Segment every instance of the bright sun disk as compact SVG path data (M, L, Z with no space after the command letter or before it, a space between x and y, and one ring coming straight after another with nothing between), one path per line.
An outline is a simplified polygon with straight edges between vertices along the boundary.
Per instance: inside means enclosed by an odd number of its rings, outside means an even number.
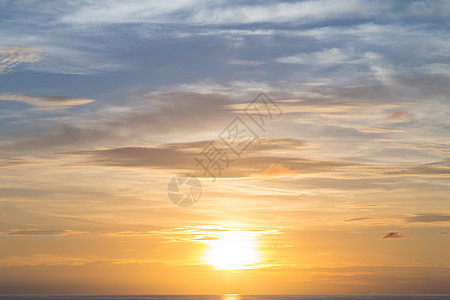
M206 262L217 269L226 270L233 270L245 268L249 265L257 263L259 260L258 254L255 243L252 237L248 235L248 233L241 231L226 231L218 234L216 240L209 241L209 248L206 257Z

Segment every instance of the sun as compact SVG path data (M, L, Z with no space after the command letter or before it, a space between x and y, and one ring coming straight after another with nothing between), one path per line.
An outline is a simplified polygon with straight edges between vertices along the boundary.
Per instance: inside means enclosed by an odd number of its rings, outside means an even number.
M255 241L252 236L247 232L235 230L227 231L221 232L216 235L217 239L209 241L209 248L206 255L206 262L216 269L225 270L233 270L247 268L251 265L259 262L258 251L257 253Z

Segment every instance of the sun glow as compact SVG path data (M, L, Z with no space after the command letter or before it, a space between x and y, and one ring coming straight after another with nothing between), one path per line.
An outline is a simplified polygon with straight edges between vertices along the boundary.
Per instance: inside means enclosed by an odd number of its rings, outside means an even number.
M226 270L233 270L247 268L251 265L259 262L258 252L256 250L256 245L253 237L246 232L240 231L227 231L218 234L216 240L209 241L209 248L206 257L206 262L217 269Z

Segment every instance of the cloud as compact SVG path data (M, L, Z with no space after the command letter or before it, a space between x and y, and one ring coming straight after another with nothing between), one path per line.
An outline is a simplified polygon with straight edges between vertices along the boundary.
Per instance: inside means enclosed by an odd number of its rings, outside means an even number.
M34 106L45 107L68 107L81 105L90 103L96 100L76 97L62 97L64 96L56 97L46 97L26 96L21 94L13 93L0 93L0 100L7 101L16 101L26 103Z
M173 137L196 135L204 132L205 128L217 128L216 136L224 123L230 121L230 113L222 107L235 101L226 91L218 92L202 91L202 87L198 87L199 92L183 91L156 91L140 93L133 93L128 95L133 104L129 106L117 105L108 106L94 111L84 111L77 115L67 116L56 121L52 120L48 125L49 130L28 136L16 137L9 140L5 139L0 143L0 150L17 153L23 151L41 152L50 149L54 152L59 151L74 151L93 147L109 147L107 145L128 144L150 138L169 139ZM49 105L65 102L75 104L87 103L90 99L78 99L68 98L62 102L60 98L53 99L41 98L37 99L14 95L19 100Z
M116 237L129 237L144 236L151 235L155 233L152 231L121 231L119 232L111 232L103 234L103 235L107 236Z
M31 63L36 62L40 60L41 56L39 51L33 48L15 47L0 47L0 74L5 73L12 71L20 65L26 63Z
M362 128L358 128L358 131L364 132L375 133L379 133L396 132L403 132L406 130L400 129L389 128L383 127L360 127Z
M231 151L219 140L213 140L219 152L226 151L230 167L223 170L220 177L236 177L263 176L280 176L289 174L306 173L313 173L323 171L329 171L349 164L341 161L325 161L304 159L297 157L292 157L292 153L304 147L305 143L300 140L285 138L264 138L258 140L248 148L241 157L233 157ZM150 147L128 147L66 153L65 155L71 155L80 157L79 164L139 168L154 168L168 170L184 171L193 174L198 177L210 177L196 162L195 158L202 159L201 151L212 141L197 141L199 142L176 143L163 144Z
M176 17L176 21L183 24L200 24L204 25L213 24L246 24L267 22L272 23L308 23L328 19L336 20L364 18L381 15L385 16L395 5L387 3L383 4L367 1L331 1L327 0L311 1L304 1L297 3L284 2L273 4L258 5L247 3L224 2L219 5L212 4L206 1L184 0L180 1L173 1L163 4L158 4L136 1L128 1L126 7L121 1L111 1L106 4L93 2L86 5L81 5L71 13L61 16L60 22L72 24L95 24L104 23L108 24L123 23L141 23L162 24L173 23ZM407 5L403 5L403 10L407 9Z
M291 170L285 167L280 164L271 164L265 171L258 175L256 176L269 177L273 177L289 175L293 175L298 174L298 172Z
M366 111L376 109L383 109L397 107L401 104L387 103L367 102L365 103L360 101L355 102L328 101L319 96L319 90L316 90L317 95L312 102L313 97L307 97L310 99L295 99L279 100L277 104L281 109L283 111L287 113L315 113L320 114L323 116L328 116L346 113L347 114L360 114ZM226 106L226 108L242 113L247 104L245 103L239 103Z
M446 214L417 214L417 215L409 217L405 220L409 223L423 223L442 222L450 222L450 215Z
M0 233L0 236L64 236L74 233L70 230L12 230L14 231Z
M156 154L157 143L166 146L176 140L199 141L214 140L223 129L255 96L258 90L266 90L286 114L271 126L269 134L273 136L292 136L292 132L298 132L302 139L297 139L295 146L288 138L260 140L252 144L245 155L257 156L257 150L263 163L256 169L240 170L247 174L264 172L271 164L280 164L293 171L310 172L312 166L299 163L304 157L303 150L311 154L314 148L321 147L325 153L321 156L330 161L346 161L350 164L363 163L386 165L386 157L391 164L400 165L426 164L445 160L442 154L430 149L419 149L408 144L411 139L411 127L420 127L421 132L413 136L428 134L432 130L433 136L445 136L448 104L430 100L441 97L450 91L441 75L410 84L411 79L399 78L397 88L370 81L364 86L337 87L333 86L300 86L294 83L279 83L270 85L262 82L230 82L226 84L207 82L161 87L156 90L135 91L126 95L126 105L113 105L42 121L36 131L42 128L46 130L27 136L5 137L0 143L0 151L17 155L28 153L37 154L45 152L75 152L94 148L107 150L111 149L130 148L126 150L105 152L101 154L114 156L109 165L151 165L152 158L119 156L119 152ZM409 170L394 173L391 167L386 176L390 176L425 173L430 175L449 174L446 166L424 165L419 168L403 167L396 169ZM411 86L419 88L418 93L432 83L437 84L436 90L427 91L430 98L426 105L406 102L412 98L404 91ZM387 129L385 117L394 110L414 110L416 116L426 116L410 122L391 122ZM172 147L167 154L182 155L192 167L192 159ZM36 124L25 118L21 118L19 127ZM138 150L129 146L148 144L148 150ZM331 153L325 149L340 149ZM426 110L432 110L432 119ZM201 152L201 147L191 144ZM241 176L238 171L232 176ZM103 160L97 156L95 160Z
M299 151L310 151L309 144L302 140L286 138L262 138L256 140L240 157L236 157L220 140L212 140L218 152L227 154L219 163L223 166L220 177L227 178L260 176L265 177L301 174L322 174L330 178L352 179L373 178L386 178L412 176L442 177L450 175L450 167L443 165L421 165L413 164L407 165L371 164L365 164L342 160L329 160L305 159ZM198 177L210 177L195 159L204 159L202 152L212 141L195 141L197 142L174 143L161 144L147 147L128 147L61 153L60 155L72 156L77 164L86 166L93 165L133 168L150 168L186 172ZM228 160L228 167L224 166Z
M409 120L414 119L414 116L408 112L403 110L398 110L389 115L384 119L387 121L398 121Z
M340 62L339 55L353 55L345 49L345 45L357 45L364 62L342 76L341 69L337 76L343 78L356 71L366 77L368 67L379 74L392 68L392 64L401 61L402 70L406 65L419 64L433 71L440 69L444 72L448 67L442 55L431 55L434 50L447 48L445 32L420 23L436 21L436 16L450 16L449 6L440 1L427 2L417 1L398 3L363 1L330 1L326 0L293 2L285 1L277 3L223 2L218 3L201 0L184 0L167 3L152 3L130 0L126 6L120 1L115 0L102 3L87 1L79 2L61 1L57 4L49 5L40 4L41 10L37 9L37 3L30 3L25 7L16 6L14 11L16 19L27 19L27 24L5 21L3 35L0 30L0 39L12 45L43 49L45 56L32 70L78 74L87 74L136 67L137 61L129 57L125 58L118 47L103 47L131 42L120 35L109 34L115 24L123 24L131 37L145 40L158 39L162 36L170 36L180 41L194 37L213 36L223 41L230 42L244 48L257 44L270 49L261 53L266 57L247 57L239 63L255 61L271 61L281 56L304 60L302 55L330 51L321 61ZM294 43L309 45L301 48L305 52L300 54L298 48L289 56ZM379 52L381 60L365 57L363 53ZM298 71L280 71L298 79ZM265 42L265 35L274 37L272 46ZM428 59L415 59L417 55L425 53ZM308 78L318 75L305 69ZM398 41L395 47L389 47L391 39ZM288 51L274 51L275 45ZM418 24L411 24L411 18L416 18ZM413 42L410 37L412 32L416 34ZM228 61L233 55L220 61ZM309 24L305 29L301 24ZM244 27L239 24L252 24ZM309 63L317 64L316 60ZM388 63L382 65L383 60Z
M95 49L88 51L78 45L73 47L66 46L74 41L66 41L59 36L48 41L48 43L40 46L46 54L36 63L28 66L28 69L35 72L55 73L66 74L87 75L124 70L132 68L132 63L123 58L120 60L115 59L110 53L100 46L96 46L92 45ZM76 35L74 31L67 31L66 34L71 34ZM84 43L80 38L79 43Z
M203 1L187 0L183 0L171 1L163 3L152 3L132 0L125 4L118 1L110 1L106 3L101 3L92 2L87 5L81 4L75 9L71 13L61 16L59 21L62 23L77 24L105 23L109 24L122 23L167 23L171 13L182 10L192 9L197 5L201 5ZM178 21L182 22L181 17Z
M258 236L270 234L280 234L280 230L260 230L250 229L236 228L232 226L205 225L204 225L198 225L194 226L188 226L172 228L167 229L163 229L159 231L154 231L163 235L169 234L174 235L194 235L196 239L202 237L214 237L215 233L234 231L238 230L242 233L249 236Z
M114 232L103 234L107 236L132 237L153 235L160 236L171 242L205 242L219 239L219 235L225 232L227 232L239 230L240 233L247 236L258 237L265 235L281 234L279 230L259 230L235 228L230 226L204 225L198 225L196 226L189 226L170 228L158 229L147 231L132 231Z
M38 266L40 265L55 266L61 265L78 266L99 261L104 261L104 259L93 255L85 257L77 257L65 256L50 254L44 253L46 254L34 254L30 256L11 256L0 259L0 266Z
M116 148L101 150L86 151L74 153L72 154L84 156L85 164L128 167L149 167L167 169L188 169L193 167L194 162L193 158L195 153L190 153L191 149L195 149L200 145L206 145L207 141L203 142L187 143L183 145L164 145L152 147L132 147Z
M254 152L260 152L265 154L272 153L278 153L286 151L287 152L295 151L299 151L308 147L309 146L307 142L303 140L292 138L258 138L255 142L251 144L250 148L248 150L253 153Z
M233 59L228 61L228 64L238 65L247 66L258 66L264 64L265 64L265 62L253 60L245 60Z
M346 53L342 49L334 48L329 49L325 49L317 52L309 53L304 53L296 55L277 58L276 62L280 63L297 64L312 64L310 63L321 65L326 65L344 63L348 62L353 59L352 56Z
M281 245L272 246L270 247L280 249L285 248L292 248L295 246L293 245L288 244L285 244Z
M352 204L347 204L339 205L338 207L348 208L363 209L381 208L385 206L378 204L364 204L354 203ZM350 219L349 221L351 221Z
M406 235L405 233L395 232L389 232L379 238L380 239L402 239L406 237Z
M31 267L42 266L46 267L55 266L82 266L94 263L101 263L113 265L122 264L160 264L161 261L150 259L117 258L112 259L96 255L76 256L68 256L49 253L39 253L26 256L9 256L0 258L0 267L16 267L33 266Z
M356 218L348 219L344 220L344 222L348 222L363 221L372 220L375 218L367 218L363 217L360 217ZM364 207L363 205L362 207Z
M62 149L69 150L81 146L85 147L91 143L97 143L113 137L115 133L108 132L105 126L92 127L84 126L61 125L58 129L38 134L15 138L7 141L0 142L0 148L2 152L9 152L18 155L21 153L31 153L35 155L41 153L45 150L50 149L55 152Z
M203 241L214 240L218 240L218 238L213 236L200 236L193 239L196 240Z
M410 165L400 165L402 166L386 165L382 166L382 165L375 166L365 165L367 166L361 165L357 166L358 170L347 170L350 172L346 174L345 170L342 170L346 176L355 177L375 177L410 176L437 176L441 177L450 175L450 168L447 166L418 165L412 164Z

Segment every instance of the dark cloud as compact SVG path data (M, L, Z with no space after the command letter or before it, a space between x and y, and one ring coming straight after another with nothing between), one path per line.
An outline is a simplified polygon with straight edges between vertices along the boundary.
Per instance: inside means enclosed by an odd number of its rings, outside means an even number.
M405 220L409 223L422 223L441 222L449 222L450 220L450 215L448 214L419 214L415 215L408 218Z
M405 238L405 233L397 232L389 232L379 238L382 239L400 239Z
M153 147L130 147L78 152L70 154L80 156L84 164L109 166L155 168L173 170L185 170L188 172L200 177L205 176L203 170L197 164L195 158L202 158L201 152L211 141L202 141L200 142L165 144ZM266 138L257 141L244 152L241 157L237 157L223 145L218 149L221 151L226 151L229 161L229 168L222 172L221 177L239 177L252 176L258 174L264 174L267 170L272 171L278 166L283 166L283 175L289 170L288 174L305 173L312 173L322 171L329 171L337 167L349 165L348 163L337 161L325 161L304 159L288 156L263 154L268 153L272 150L278 150L282 149L286 151L295 150L305 144L302 141L293 139L272 139ZM221 141L215 141L219 146Z
M30 162L26 159L19 157L14 157L12 158L0 158L0 168L2 167L17 166L24 165Z
M343 220L346 222L362 221L369 220L370 220L374 218L370 218L358 217L360 218L355 218Z
M64 124L59 127L58 129L31 136L17 137L10 141L3 142L0 146L0 151L17 155L25 153L38 154L45 150L51 149L55 151L66 149L75 148L79 146L87 146L96 142L108 140L116 136L116 134L108 130L108 126L101 125L97 125L90 128L86 127L81 127Z

